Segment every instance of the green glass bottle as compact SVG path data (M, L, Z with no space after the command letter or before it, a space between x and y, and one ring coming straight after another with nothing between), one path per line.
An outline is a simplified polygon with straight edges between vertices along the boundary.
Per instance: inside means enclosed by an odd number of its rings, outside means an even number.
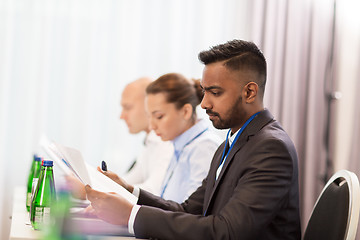
M38 182L39 182L38 179L42 178L42 176L44 173L43 169L44 169L43 163L44 161L42 158L40 166L40 171L39 176L37 180L36 179L33 181L31 197L30 210L29 217L30 215L30 222L31 220L31 214L33 211L32 212L33 203L35 192L37 188Z
M50 211L52 203L56 200L56 196L54 180L53 171L53 161L49 160L43 160L43 164L41 169L41 173L38 182L32 201L31 206L31 215L30 219L33 227L36 230L40 229L44 224L48 224L50 220Z
M32 197L33 192L35 188L40 174L41 164L41 158L35 155L34 155L28 178L27 187L26 204L26 208L29 213L30 209L30 208Z
M63 230L65 219L66 218L68 217L71 203L70 200L70 196L69 192L66 188L60 187L59 191L57 193L57 199L54 203L52 207L51 214L51 221L49 225L47 227L44 232L44 237L43 239L59 240L63 239Z

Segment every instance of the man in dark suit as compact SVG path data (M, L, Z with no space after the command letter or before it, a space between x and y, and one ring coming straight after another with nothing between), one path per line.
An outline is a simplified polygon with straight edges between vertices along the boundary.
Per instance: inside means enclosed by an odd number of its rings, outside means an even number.
M199 58L205 65L201 84L204 91L204 96L201 105L206 111L215 127L221 129L230 128L227 139L216 151L208 174L199 188L182 204L164 200L140 189L138 203L134 206L118 195L96 191L87 186L86 190L93 209L97 216L113 224L128 225L130 232L134 231L136 237L166 239L277 239L300 239L299 198L297 156L293 143L279 124L263 106L263 99L266 80L266 62L262 53L253 43L240 40L234 40L200 53ZM131 193L135 189L131 186L123 184Z

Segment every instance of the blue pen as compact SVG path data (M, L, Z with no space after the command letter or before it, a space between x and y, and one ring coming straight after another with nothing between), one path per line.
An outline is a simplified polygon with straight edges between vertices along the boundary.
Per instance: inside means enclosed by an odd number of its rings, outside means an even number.
M103 171L107 171L107 165L105 161L102 161L101 167Z

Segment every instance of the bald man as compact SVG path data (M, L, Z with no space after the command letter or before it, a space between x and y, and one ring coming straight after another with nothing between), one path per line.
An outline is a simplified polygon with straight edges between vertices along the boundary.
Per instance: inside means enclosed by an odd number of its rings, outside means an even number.
M145 90L149 83L152 82L152 79L148 77L142 77L128 84L124 89L122 93L121 99L121 103L122 111L119 118L125 121L131 134L135 134L144 131L147 133L149 133L148 119L145 108L145 98L146 94Z
M143 150L137 158L135 165L131 170L122 177L128 183L138 186L143 189L150 191L156 195L160 195L160 189L167 168L173 152L173 147L171 143L162 141L155 133L149 130L149 126L147 114L145 108L145 98L146 94L145 89L152 80L147 77L142 77L127 85L123 91L121 99L122 112L119 118L125 121L131 134L136 134L143 131L146 132L146 136ZM114 178L114 176L110 176L109 177Z
M164 141L153 132L149 130L148 117L145 108L146 87L153 79L146 77L142 77L128 84L123 90L120 103L122 110L120 118L126 122L128 129L131 134L136 134L144 131L146 135L143 149L138 156L133 167L121 178L115 173L109 170L104 173L98 166L98 170L102 172L107 176L122 186L123 179L130 184L146 190L160 197L160 192L163 180L171 158L174 151L172 142ZM72 190L72 193L75 198L86 200L86 195L84 185L74 176L70 175L65 178Z

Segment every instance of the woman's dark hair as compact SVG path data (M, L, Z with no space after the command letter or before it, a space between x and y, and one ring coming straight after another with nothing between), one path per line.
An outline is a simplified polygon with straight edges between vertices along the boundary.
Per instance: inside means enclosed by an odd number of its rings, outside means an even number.
M158 79L148 85L146 89L146 93L149 94L165 93L166 99L168 103L174 103L177 109L181 108L186 104L191 104L193 108L193 114L194 116L196 107L201 101L203 97L203 92L200 86L200 80L196 79L189 80L182 75L177 73L169 73L159 77Z

